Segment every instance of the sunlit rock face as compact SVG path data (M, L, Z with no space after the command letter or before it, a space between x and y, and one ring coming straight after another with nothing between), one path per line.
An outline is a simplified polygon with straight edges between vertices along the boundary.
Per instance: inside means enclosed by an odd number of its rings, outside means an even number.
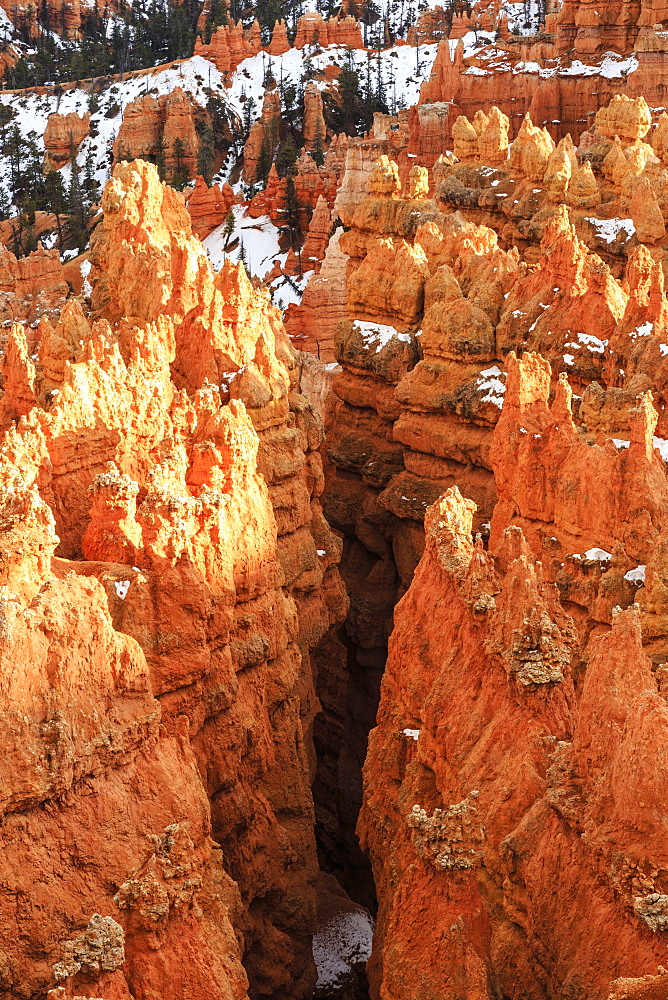
M8 761L4 794L3 877L14 898L32 884L29 908L19 911L7 902L1 968L6 995L27 995L61 986L67 996L91 990L100 997L199 996L242 999L248 990L292 997L309 995L317 978L310 945L316 922L310 727L316 710L311 653L345 613L345 597L336 567L341 547L322 516L321 421L300 391L300 362L266 293L252 288L242 267L228 265L214 276L180 195L159 182L156 168L139 161L118 167L103 196L104 217L91 245L92 312L72 298L55 321L42 320L29 351L23 325L12 328L4 377L2 463L3 715Z

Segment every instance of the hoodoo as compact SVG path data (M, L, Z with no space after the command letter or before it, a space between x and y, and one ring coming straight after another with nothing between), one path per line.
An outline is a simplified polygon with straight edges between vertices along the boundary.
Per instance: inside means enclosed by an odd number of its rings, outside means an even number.
M0 1000L668 1000L668 5L658 0L404 3L377 10L353 2L326 13L307 3L105 5L49 3L5 5L0 73L0 605Z

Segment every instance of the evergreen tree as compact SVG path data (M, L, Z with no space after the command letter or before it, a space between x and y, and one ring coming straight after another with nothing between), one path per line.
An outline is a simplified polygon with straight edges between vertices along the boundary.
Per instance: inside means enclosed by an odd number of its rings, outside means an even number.
M165 156L164 137L161 129L156 144L155 164L157 168L160 180L164 181L166 177L166 167Z
M299 244L299 208L293 174L291 173L287 175L285 197L285 205L282 214L282 227L289 235L290 247L293 248Z
M100 185L95 176L95 167L93 147L91 145L86 156L84 167L84 175L82 187L85 204L89 212L92 206L99 200L100 192Z
M62 216L66 214L68 206L67 200L67 196L61 173L55 170L51 170L47 175L45 181L45 192L46 210L55 215L58 232L59 244L59 248L62 253L63 247L62 222Z
M322 166L324 162L324 146L325 136L321 121L318 120L316 127L311 155L314 161L318 166Z
M226 252L230 243L235 227L235 216L231 208L226 218L223 231L223 234L225 238L224 249Z
M255 113L256 103L253 98L247 98L244 103L243 120L243 129L244 141L248 139L253 121L255 120Z
M284 177L292 168L299 156L299 150L293 136L290 132L286 139L282 144L277 154L275 162L277 171L280 177Z
M273 158L268 135L267 136L266 130L262 140L258 162L257 175L262 187L266 187L268 176L270 171Z
M247 255L242 238L240 238L239 262L242 263L249 278L250 276L249 265Z
M175 166L172 172L171 185L178 190L183 190L189 179L189 172L184 162L185 154L185 147L183 142L180 138L176 138L173 144L173 154L175 162Z
M67 193L67 205L69 228L77 246L80 250L85 246L86 238L87 215L75 152L72 143L71 148L72 156L70 178Z
M197 171L204 179L210 185L213 175L213 166L215 155L214 135L212 126L207 119L200 119L196 124L197 132L199 137L200 145L197 161Z

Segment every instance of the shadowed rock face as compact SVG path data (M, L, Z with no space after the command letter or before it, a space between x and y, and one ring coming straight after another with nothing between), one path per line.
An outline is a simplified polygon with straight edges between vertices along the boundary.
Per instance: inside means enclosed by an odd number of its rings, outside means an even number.
M3 590L2 711L7 766L3 788L2 881L10 890L4 902L0 994L28 996L59 984L68 996L87 991L106 998L137 996L239 998L252 993L308 997L316 980L311 950L317 869L313 832L311 723L316 710L311 654L345 613L345 596L336 568L341 546L322 516L321 422L300 391L300 363L266 294L253 290L242 269L230 265L214 277L181 197L159 183L156 169L139 161L117 168L103 198L104 215L91 252L92 314L72 299L55 326L43 319L31 358L22 325L13 327L3 397L1 561Z

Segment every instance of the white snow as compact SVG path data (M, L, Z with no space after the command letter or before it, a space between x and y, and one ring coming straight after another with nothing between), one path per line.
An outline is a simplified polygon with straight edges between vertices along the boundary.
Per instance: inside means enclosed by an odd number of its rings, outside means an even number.
M654 436L653 439L653 444L654 448L658 450L661 456L664 461L668 461L668 442L664 439Z
M411 338L408 333L401 333L392 326L377 323L355 320L354 325L361 334L365 348L377 353L385 347L395 337L402 342L410 343Z
M574 355L570 354L564 354L563 357L564 362L569 365L573 365L574 363Z
M567 76L587 76L598 75L600 67L597 65L592 66L583 64L579 59L575 59L569 66L565 66L560 69L560 75Z
M413 739L415 741L417 741L419 737L420 731L419 729L413 729L407 728L403 730L403 735Z
M475 385L476 391L485 392L482 402L491 402L500 409L503 407L504 396L506 389L505 383L501 381L499 376L507 374L496 365L481 371L476 381Z
M271 269L273 261L277 259L284 263L286 254L281 254L278 237L280 233L266 215L253 220L247 215L245 206L234 205L232 209L235 219L235 228L230 238L230 242L239 241L237 246L228 253L224 249L226 242L225 228L226 223L221 224L204 239L203 243L215 272L220 270L226 257L235 262L239 261L243 244L249 271L252 275L262 278Z
M586 217L584 221L590 223L596 230L596 235L610 245L623 233L626 239L631 238L635 232L635 227L632 219L627 219L615 218L606 220L593 217Z
M344 986L351 973L353 965L368 961L371 952L374 923L370 914L360 910L337 915L324 926L318 929L313 938L313 953L318 975L316 988L337 987Z
M303 273L301 276L297 275L293 276L281 275L272 281L268 286L272 296L272 302L282 310L284 310L291 304L300 304L304 290L310 278L314 273L313 269Z
M668 356L668 345L663 344L659 344L659 348L660 354L663 357Z
M629 448L630 442L622 439L617 439L613 438L612 441L615 446L619 449Z
M626 74L634 72L638 67L638 58L634 55L624 58L614 52L606 52L599 70L601 76L612 79L621 77Z
M91 262L88 260L83 260L80 266L80 270L83 280L83 293L85 297L90 297L92 293L92 288L89 282L88 278L91 268Z
M649 336L653 331L655 325L651 322L647 321L642 324L635 330L630 331L629 334L630 339L634 340L642 337Z
M633 582L639 582L644 583L645 581L646 565L641 564L624 574L624 579Z
M585 551L585 558L590 560L607 561L612 558L612 553L606 551L600 548L595 547Z
M585 346L590 352L603 354L608 343L608 340L602 340L592 335L579 332L576 335L579 342Z
M130 586L131 580L123 580L121 581L115 581L114 586L117 596L122 600L124 600L128 592Z
M523 73L540 73L541 67L539 63L530 61L520 61L514 66L513 71L514 74Z

